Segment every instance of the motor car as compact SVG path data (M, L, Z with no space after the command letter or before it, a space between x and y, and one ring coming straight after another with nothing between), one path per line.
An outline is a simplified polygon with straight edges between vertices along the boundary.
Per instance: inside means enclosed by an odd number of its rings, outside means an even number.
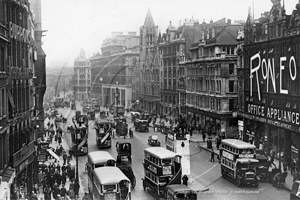
M141 120L137 119L135 124L134 127L135 125L135 130L141 132L149 132L148 123L148 121L146 120Z
M148 144L152 146L160 146L160 141L158 140L158 136L156 135L153 135L149 136L148 140Z

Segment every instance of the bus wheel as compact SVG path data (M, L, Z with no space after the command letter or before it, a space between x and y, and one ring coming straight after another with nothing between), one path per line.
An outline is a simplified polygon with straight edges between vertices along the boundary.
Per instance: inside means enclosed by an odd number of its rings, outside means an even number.
M239 188L241 185L241 181L238 177L236 180L236 184Z

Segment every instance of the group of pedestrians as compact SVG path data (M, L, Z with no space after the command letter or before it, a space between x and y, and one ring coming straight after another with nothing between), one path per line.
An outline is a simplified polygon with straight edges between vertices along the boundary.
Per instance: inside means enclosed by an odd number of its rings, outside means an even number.
M49 142L49 147L57 156L63 160L63 163L58 162L57 157L54 161L50 161L49 164L44 164L39 166L38 183L34 188L34 194L43 193L44 198L41 199L45 200L49 200L53 199L58 200L62 199L69 200L67 199L74 200L79 198L79 191L80 187L79 180L75 176L75 167L71 165L72 155L67 152L62 146L63 132L61 128L60 129L54 121L54 125L50 120L47 124L47 128L43 139ZM50 159L54 158L50 153L48 157Z
M40 168L39 175L39 188L41 188L44 195L44 200L49 200L53 199L51 198L52 196L55 200L64 199L69 199L73 200L74 199L79 196L78 195L80 186L78 179L75 179L75 168L71 166L69 162L68 165L63 165L61 168L59 164L57 164L51 163L50 165L42 168ZM66 184L68 180L69 184L69 188L66 188ZM37 190L36 192L40 191L41 190Z

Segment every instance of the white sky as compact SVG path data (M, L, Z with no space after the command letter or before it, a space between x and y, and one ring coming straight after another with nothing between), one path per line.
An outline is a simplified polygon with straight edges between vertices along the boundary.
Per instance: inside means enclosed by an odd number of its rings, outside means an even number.
M252 6L254 1L254 10L255 18L258 18L262 12L269 11L272 5L271 0L44 0L42 2L42 30L48 30L43 38L43 48L46 54L47 67L54 67L72 66L75 58L79 55L80 49L84 47L87 59L97 52L101 52L101 46L104 39L110 37L112 31L121 31L124 35L130 31L136 31L139 35L139 28L143 25L148 8L150 9L155 23L163 34L171 21L173 26L178 27L179 20L190 19L192 18L197 20L201 23L205 18L205 23L211 20L216 21L222 18L234 20L246 20L249 8L251 5L251 12L253 12ZM299 0L285 0L286 13L290 15Z

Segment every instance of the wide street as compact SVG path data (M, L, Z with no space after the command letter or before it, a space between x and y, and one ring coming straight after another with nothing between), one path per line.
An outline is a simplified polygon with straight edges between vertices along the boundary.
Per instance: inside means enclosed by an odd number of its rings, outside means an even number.
M244 186L239 188L234 184L222 178L220 171L220 164L217 162L210 162L210 153L203 149L199 148L197 143L192 143L191 141L190 146L191 173L189 181L189 186L194 189L201 186L201 189L205 188L209 188L209 190L205 192L198 192L198 199L205 199L210 200L214 199L223 200L238 200L243 199L247 200L262 199L276 199L280 200L289 199L289 191L282 189L278 189L274 187L269 183L260 183L259 187L255 188L251 186ZM143 190L141 178L144 176L143 165L143 150L149 146L147 142L148 136L153 134L157 134L163 147L165 146L165 136L160 133L154 132L152 127L148 133L141 133L134 131L134 137L125 139L132 144L132 165L137 182L135 187L132 192L132 200L145 200L154 199L148 192ZM84 191L87 191L87 175L84 171L87 160L87 156L79 156L79 172L82 186L85 187ZM88 141L89 151L99 151L98 147L96 146L95 131L92 127L94 121L89 121L89 139ZM58 109L68 120L66 126L71 123L71 118L75 115L75 111L68 108ZM112 141L112 147L105 150L111 153L113 157L117 158L115 147L116 142L124 139L125 138L114 138ZM81 106L77 102L76 109L82 111ZM130 119L128 119L129 128L133 126ZM66 133L65 138L68 140L70 133Z

